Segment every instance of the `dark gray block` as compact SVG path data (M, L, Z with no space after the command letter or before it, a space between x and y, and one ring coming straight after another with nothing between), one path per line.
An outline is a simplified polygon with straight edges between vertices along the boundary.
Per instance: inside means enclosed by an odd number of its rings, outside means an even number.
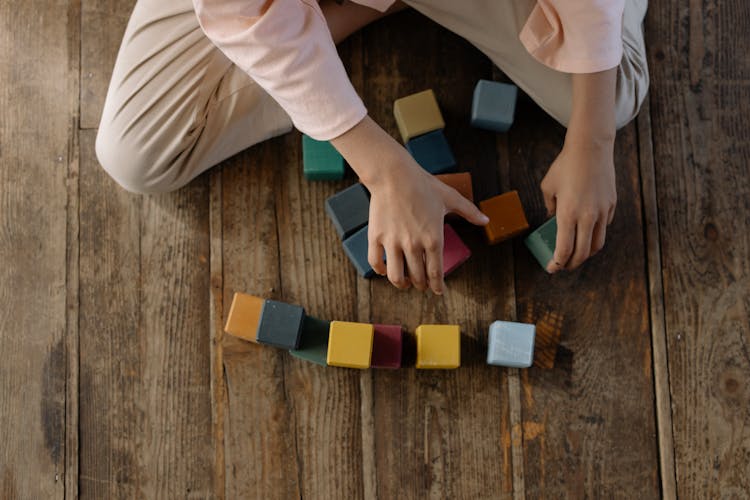
M366 278L370 278L375 274L368 261L368 237L367 239L368 226L366 225L343 242L344 250L357 269L360 275Z
M369 194L362 184L358 183L333 195L326 200L325 205L326 212L333 223L336 230L339 236L342 240L347 238L363 226L368 223L369 209Z
M266 300L261 311L261 317L256 338L257 342L289 350L299 348L300 338L301 328L305 314L304 309L299 306L271 300Z

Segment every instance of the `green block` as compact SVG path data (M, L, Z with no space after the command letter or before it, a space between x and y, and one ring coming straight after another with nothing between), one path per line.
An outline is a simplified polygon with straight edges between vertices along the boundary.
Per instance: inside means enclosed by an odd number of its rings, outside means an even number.
M333 147L329 141L317 141L306 135L303 135L303 168L305 177L309 180L339 180L343 178L345 169L344 160L340 153Z
M327 357L328 345L330 322L318 319L307 315L303 321L300 346L298 350L290 350L291 354L296 357L323 366L327 366Z
M554 255L556 240L557 228L556 217L553 217L546 222L528 236L525 240L525 244L535 257L542 267L546 270L547 265Z

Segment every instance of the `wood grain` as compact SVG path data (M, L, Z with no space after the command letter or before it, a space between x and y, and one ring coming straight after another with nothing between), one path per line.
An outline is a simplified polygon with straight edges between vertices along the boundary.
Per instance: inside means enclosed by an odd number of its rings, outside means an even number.
M150 498L205 497L212 494L211 412L209 386L209 316L206 292L209 286L208 263L208 201L205 177L172 194L144 197L131 195L115 184L94 159L95 130L81 132L80 229L80 482L80 495L84 498L146 497Z
M2 358L0 369L0 498L63 498L65 491L66 429L66 370L68 353L66 293L67 175L76 131L70 117L76 115L69 98L76 84L76 75L70 73L75 61L69 42L76 37L77 13L64 2L28 2L21 5L3 1L0 6L0 166L0 284L0 351Z
M527 497L612 497L627 491L629 496L655 499L659 494L658 465L655 437L651 354L649 336L647 284L644 267L644 249L635 128L631 125L619 133L615 153L618 188L617 217L608 230L606 248L576 272L548 276L533 258L520 240L515 242L516 286L519 319L530 322L555 316L562 339L553 370L544 370L534 367L522 372L523 435ZM533 228L546 218L539 183L562 146L565 131L527 98L519 100L516 122L510 133L512 187L518 189Z
M750 161L750 48L748 3L740 0L712 2L676 1L652 4L647 19L648 56L652 73L651 118L664 283L664 300L674 436L678 496L684 498L745 498L750 490L750 353L750 180L747 174Z
M487 328L493 319L506 316L512 303L512 268L507 266L507 246L487 247L480 230L459 223L457 230L473 251L473 256L446 283L447 293L441 298L414 291L400 292L381 278L372 283L372 321L402 323L411 333L419 323L459 323L462 328L462 367L455 371L418 371L410 367L397 372L373 372L373 394L378 498L509 498L512 493L511 447L505 372L485 365ZM475 197L482 199L498 193L497 153L494 134L473 131L467 125L473 87L476 81L491 74L491 64L467 43L413 12L406 12L366 32L364 99L371 115L394 136L398 135L392 112L392 102L397 98L428 88L434 89L446 122L446 134L462 170L470 170L475 181ZM399 50L390 50L397 42Z

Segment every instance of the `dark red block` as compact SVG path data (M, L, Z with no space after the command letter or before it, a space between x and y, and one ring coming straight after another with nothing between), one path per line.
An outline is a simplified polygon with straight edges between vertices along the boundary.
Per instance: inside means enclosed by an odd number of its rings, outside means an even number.
M471 256L471 252L450 225L444 224L444 251L443 255L444 261L444 277L452 272L463 263Z
M388 325L374 324L374 330L373 347L371 361L371 368L387 368L396 369L401 367L403 334L401 325Z

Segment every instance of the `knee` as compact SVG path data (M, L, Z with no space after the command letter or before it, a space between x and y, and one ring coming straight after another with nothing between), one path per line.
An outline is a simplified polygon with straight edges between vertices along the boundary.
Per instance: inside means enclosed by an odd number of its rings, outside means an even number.
M644 54L642 58L632 58L621 65L618 74L617 82L616 125L618 130L622 128L633 120L637 116L648 93L649 83L649 74L646 59Z
M136 194L154 194L167 192L179 188L170 181L170 176L166 175L168 169L156 161L141 147L128 141L102 123L97 132L95 143L95 153L100 165L115 182L127 191Z

